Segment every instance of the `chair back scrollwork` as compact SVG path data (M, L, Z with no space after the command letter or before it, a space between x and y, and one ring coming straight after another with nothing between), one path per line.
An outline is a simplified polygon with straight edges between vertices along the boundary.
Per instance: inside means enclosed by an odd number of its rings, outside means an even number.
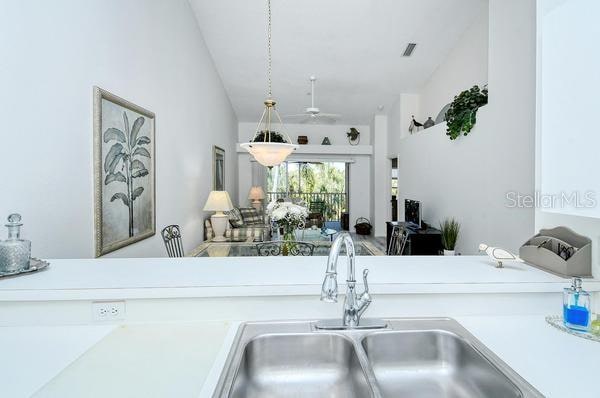
M169 257L184 257L184 253L181 234L180 227L177 225L169 225L162 229L161 234Z
M274 241L272 242L264 242L256 244L256 248L259 256L278 256L282 255L295 256L313 256L315 245L310 243L298 241Z
M395 225L392 229L391 237L387 251L387 255L404 255L406 245L408 238L408 231L403 227Z

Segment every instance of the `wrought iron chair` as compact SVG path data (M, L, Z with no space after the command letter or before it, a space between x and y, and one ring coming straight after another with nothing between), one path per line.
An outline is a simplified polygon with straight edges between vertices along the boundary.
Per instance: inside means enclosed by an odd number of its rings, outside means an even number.
M387 255L403 255L404 251L408 238L408 231L403 227L396 225L394 225L392 229L391 237L387 252Z
M315 245L307 242L295 241L290 242L286 241L273 241L271 242L264 242L256 244L256 248L259 256L277 256L281 255L296 256L313 256Z
M170 225L162 229L161 234L169 257L184 257L184 253L181 235L180 227L177 225Z

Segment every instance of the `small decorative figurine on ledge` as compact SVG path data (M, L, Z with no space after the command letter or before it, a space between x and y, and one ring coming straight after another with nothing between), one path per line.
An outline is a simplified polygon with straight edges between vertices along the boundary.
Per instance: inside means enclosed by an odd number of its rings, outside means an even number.
M346 133L348 138L349 143L354 146L359 144L360 142L360 133L356 128L352 127L351 127L349 131Z
M297 139L297 143L300 145L307 145L308 143L308 136L303 135L299 135Z
M423 124L415 120L414 115L412 115L412 120L410 125L409 126L408 130L410 134L413 134L413 132L417 132L419 129L423 127Z
M503 268L503 262L508 261L512 261L523 262L523 260L506 250L501 248L488 246L487 244L481 243L479 246L479 251L484 251L496 264L496 268Z
M426 129L435 125L435 123L430 115L423 125L424 127L424 129Z

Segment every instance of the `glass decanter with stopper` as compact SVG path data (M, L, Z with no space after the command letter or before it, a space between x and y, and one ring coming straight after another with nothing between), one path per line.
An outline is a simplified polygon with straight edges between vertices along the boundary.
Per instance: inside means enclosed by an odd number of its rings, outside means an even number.
M23 224L21 222L21 216L16 213L8 215L8 222L6 226L8 229L8 238L4 241L0 241L0 272L16 272L29 268L31 252L31 242L20 238L20 228Z

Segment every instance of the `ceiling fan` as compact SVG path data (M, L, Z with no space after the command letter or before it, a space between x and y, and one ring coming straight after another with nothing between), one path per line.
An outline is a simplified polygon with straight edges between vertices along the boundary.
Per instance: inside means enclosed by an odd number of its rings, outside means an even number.
M316 77L314 76L310 76L311 88L311 106L305 109L304 113L289 115L284 116L284 119L300 119L297 123L334 123L342 116L338 114L322 113L318 107L315 107L315 85Z

